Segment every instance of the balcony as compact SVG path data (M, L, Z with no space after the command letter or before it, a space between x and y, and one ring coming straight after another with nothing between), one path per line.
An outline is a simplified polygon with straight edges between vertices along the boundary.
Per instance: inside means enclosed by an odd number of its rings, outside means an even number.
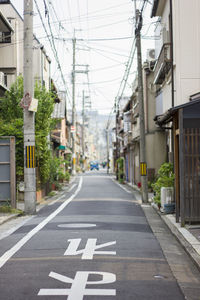
M171 44L169 43L164 43L166 44L163 44L160 54L155 65L154 72L154 84L160 84L160 85L164 82L165 78L169 71L171 67L170 47Z
M125 135L124 136L124 148L125 148L129 145L131 144L132 140L132 133L130 130L128 133L127 131Z

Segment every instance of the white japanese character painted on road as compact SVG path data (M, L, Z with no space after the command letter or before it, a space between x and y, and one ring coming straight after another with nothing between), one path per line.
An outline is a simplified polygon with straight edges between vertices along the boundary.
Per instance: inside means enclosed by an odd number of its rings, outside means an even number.
M68 242L70 242L70 243L67 249L64 254L65 256L69 255L73 256L77 255L82 254L82 259L93 259L93 256L96 255L116 255L116 251L97 251L97 249L99 249L113 245L117 244L116 243L116 241L109 242L97 245L97 239L88 239L86 243L86 245L84 249L78 250L79 246L81 242L81 238L77 239L69 239Z
M88 289L87 290L86 285L92 285L107 284L112 283L116 281L116 275L112 273L104 272L82 271L78 271L73 279L70 278L54 272L50 272L49 277L53 278L60 281L64 283L70 283L72 288L68 289L40 289L38 296L68 296L66 300L83 300L83 297L87 295L106 296L115 296L116 294L116 290L114 289ZM97 281L89 281L88 279L89 275L98 275L102 276L102 279Z

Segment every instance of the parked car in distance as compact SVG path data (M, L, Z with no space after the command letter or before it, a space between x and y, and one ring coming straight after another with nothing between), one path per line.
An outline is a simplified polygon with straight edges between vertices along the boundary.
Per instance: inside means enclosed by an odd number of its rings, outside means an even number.
M99 163L96 161L91 161L90 164L90 170L96 170L94 169L99 170Z

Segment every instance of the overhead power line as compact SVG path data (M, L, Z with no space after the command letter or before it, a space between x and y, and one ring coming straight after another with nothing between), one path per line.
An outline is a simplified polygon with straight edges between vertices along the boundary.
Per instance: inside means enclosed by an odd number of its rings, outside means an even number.
M108 38L100 38L84 39L76 38L77 41L89 41L87 42L94 41L106 41L119 40L132 39L135 37L133 36L127 36L129 37L124 37ZM64 41L70 41L73 39L71 38L65 38L53 37L56 39Z
M61 76L64 86L64 87L66 90L66 94L70 104L71 104L71 100L69 96L69 90L68 90L66 82L64 78L61 66L58 55L57 51L55 46L54 39L52 31L50 22L48 10L47 13L48 21L50 32L51 34L49 35L45 25L39 8L36 0L34 0L36 7L37 10L44 29L50 44L52 51L54 55L54 57L58 65L59 71L60 69ZM45 0L44 0L45 5L45 9L46 11L47 7ZM50 38L51 36L51 40Z

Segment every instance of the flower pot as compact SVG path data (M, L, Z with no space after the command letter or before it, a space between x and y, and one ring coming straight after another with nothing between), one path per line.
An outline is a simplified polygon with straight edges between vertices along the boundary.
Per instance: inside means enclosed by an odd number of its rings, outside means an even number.
M169 204L164 204L164 213L169 214L174 213L175 209L175 203L167 203Z

